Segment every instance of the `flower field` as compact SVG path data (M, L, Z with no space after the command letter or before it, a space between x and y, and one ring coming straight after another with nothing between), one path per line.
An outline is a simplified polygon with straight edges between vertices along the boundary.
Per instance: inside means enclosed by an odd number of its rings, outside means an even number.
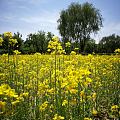
M16 55L10 56L4 55L0 56L0 117L3 120L64 120L110 120L120 120L120 55L114 55L109 56L105 55L101 56L97 55L89 55L85 56L81 55L42 55L37 53L33 55Z

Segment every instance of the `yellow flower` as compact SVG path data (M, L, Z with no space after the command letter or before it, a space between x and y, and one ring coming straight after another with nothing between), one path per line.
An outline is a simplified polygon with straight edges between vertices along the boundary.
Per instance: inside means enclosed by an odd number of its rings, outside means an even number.
M73 49L76 51L80 49L78 48Z
M26 97L30 94L28 92L25 92L20 95Z
M9 42L11 45L15 45L17 42L18 44L17 39L15 39L11 38L10 40L9 38Z
M60 39L56 36L54 36L50 42L49 40L48 47L48 52L51 52L53 54L62 54L64 52L59 40Z
M4 35L4 37L12 38L12 32L5 32Z
M70 47L72 45L70 44L72 43L69 42L65 43L66 48L67 47Z
M7 100L7 97L5 97L2 99Z
M85 95L84 91L81 91L80 94L81 97L84 97Z
M120 49L119 48L114 51L116 53L120 53Z
M99 113L94 109L93 108L92 114L95 116Z
M87 76L86 81L88 84L92 82L92 79L88 77Z
M12 102L11 101L12 105L15 105L21 101L17 100Z
M119 109L118 105L114 105L112 106L111 107L111 111L118 111L118 107Z
M3 40L1 36L0 38L0 46L2 46L2 45Z
M0 109L1 109L5 108L6 102L0 101Z
M77 90L75 89L69 89L70 91L70 93L75 94L77 93Z
M64 100L62 104L62 106L64 106L68 104L68 101L66 100Z
M16 98L16 99L20 101L24 101L24 98L20 96Z
M53 36L52 40L55 41L57 41L58 43L59 39L57 36Z
M71 51L70 55L76 55L76 52L75 51Z
M2 84L0 87L0 95L5 95L9 97L12 97L17 98L19 96L15 93L15 89L11 89L9 85L5 84Z
M48 49L47 51L50 52L52 50Z
M13 89L7 89L5 92L7 96L17 98L18 96L15 92L15 90Z
M53 120L64 120L64 117L60 116L57 114L55 114Z
M49 89L46 91L50 94L54 94L55 90L52 88L50 89Z
M96 99L96 95L95 91L92 95L93 100L95 100Z
M88 95L87 98L89 100L91 100L91 95Z
M37 55L40 56L42 54L38 52L33 55Z
M39 108L40 111L45 111L46 107L47 109L48 103L46 100Z
M17 50L15 50L13 52L17 55L22 53Z
M84 120L93 120L90 118L84 118Z
M88 58L91 58L89 59L93 58L93 55L92 54L88 54Z

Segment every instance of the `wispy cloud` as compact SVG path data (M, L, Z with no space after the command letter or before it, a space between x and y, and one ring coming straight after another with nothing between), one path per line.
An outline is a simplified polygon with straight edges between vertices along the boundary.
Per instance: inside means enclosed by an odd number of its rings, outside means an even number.
M53 0L5 0L6 3L10 5L13 5L17 3L22 3L35 5L40 4L45 4L51 2Z
M41 30L42 30L46 32L49 32L47 31L54 33L56 35L60 36L57 29L57 21L59 17L59 13L58 15L59 12L55 11L50 12L46 11L44 11L39 15L35 16L21 17L20 20L21 21L25 23L25 24L29 24L32 28L30 28L34 31L38 32L36 31ZM26 31L28 33L32 32L32 31L31 32L28 28Z
M37 23L42 23L46 24L44 23L56 24L59 16L58 12L52 11L54 12L43 11L42 13L36 16L31 16L21 17L20 20L23 21L27 23L32 23L39 24Z
M30 8L24 5L20 5L16 7L19 9L26 10L30 10Z
M11 14L6 14L8 15L1 15L0 17L0 21L11 21L16 19L16 16Z
M53 0L29 0L29 3L32 4L39 4L37 3L41 4L45 4L52 1Z
M56 24L56 21L50 18L51 19L47 19L50 17L47 18L43 17L34 16L32 17L24 17L19 19L22 21L28 23L32 23L36 24L41 23L47 23Z

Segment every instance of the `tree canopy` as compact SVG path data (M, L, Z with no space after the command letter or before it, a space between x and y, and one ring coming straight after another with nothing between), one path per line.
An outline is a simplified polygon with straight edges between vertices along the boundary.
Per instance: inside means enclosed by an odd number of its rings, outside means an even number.
M83 53L86 42L90 39L90 34L93 33L97 33L97 31L99 31L102 26L102 15L101 15L99 10L97 9L91 4L87 2L83 4L76 3L72 3L66 10L62 10L60 14L60 18L58 20L58 29L60 33L63 38L64 46L66 42L71 41L79 42L79 48L81 53L82 51Z
M112 53L118 48L120 48L120 36L113 34L112 35L104 37L101 39L98 45L99 47L99 52L104 53Z
M44 31L39 31L36 33L30 33L26 39L26 40L23 45L22 47L23 53L36 53L34 52L46 53L48 48L46 47L48 47L48 43L52 38L54 35L50 32L45 33Z

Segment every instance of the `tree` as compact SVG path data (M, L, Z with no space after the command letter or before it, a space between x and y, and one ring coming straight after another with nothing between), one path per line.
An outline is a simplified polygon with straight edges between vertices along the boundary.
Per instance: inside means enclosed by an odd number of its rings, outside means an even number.
M20 51L21 50L22 42L23 44L22 33L21 35L18 31L17 33L14 33L13 38L17 40L17 42L14 47L14 49Z
M13 54L13 52L16 48L17 50L17 46L19 49L20 42L19 44L20 40L17 39L19 39L18 36L16 37L15 35L18 35L14 33L14 36L13 36L11 32L6 32L2 34L3 42L2 41L2 45L1 49L0 47L1 51L0 53L3 54L4 53Z
M105 37L103 37L100 41L98 45L99 47L99 52L102 53L114 53L115 50L119 48L120 48L120 36L113 34L112 35Z
M28 36L23 46L22 45L23 50L22 53L36 53L34 52L46 53L47 51L48 42L51 40L54 35L50 32L47 33L47 34L43 31L39 31L36 33L32 34L32 33L28 35Z
M11 32L6 32L1 35L0 36L3 40L2 45L1 47L0 45L0 54L6 53L13 54L13 50L19 50L20 51L21 46L23 42L22 38L22 34L18 33L20 32L14 33L13 36Z
M82 5L78 3L72 3L66 10L62 10L60 14L60 18L58 20L58 29L60 33L63 38L62 39L65 47L65 43L69 41L67 40L73 41L77 41L79 44L79 48L81 53L82 51L83 53L86 42L90 39L90 34L93 33L97 33L97 31L99 31L102 26L102 15L101 15L99 10L97 9L91 4L87 2L83 4Z
M87 53L91 53L95 52L96 54L97 45L95 44L95 40L92 39L88 41L87 42L85 46L84 51Z

